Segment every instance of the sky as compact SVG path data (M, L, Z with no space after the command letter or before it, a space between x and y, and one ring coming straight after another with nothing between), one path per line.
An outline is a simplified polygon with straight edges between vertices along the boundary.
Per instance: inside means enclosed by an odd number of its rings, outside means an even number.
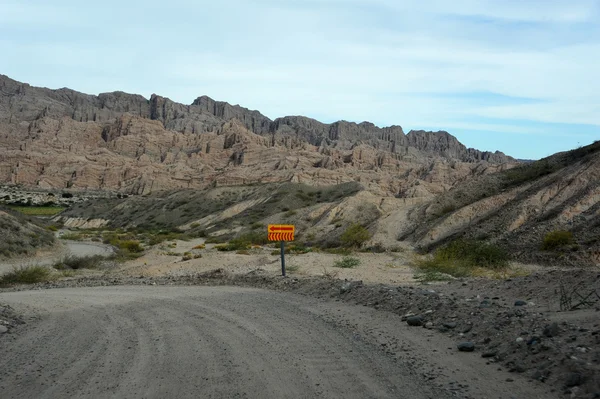
M304 115L329 123L337 120L370 121L379 126L401 125L404 130L447 130L467 146L489 151L499 150L520 159L537 159L600 140L600 0L235 0L207 1L179 0L161 1L147 0L86 2L70 0L0 0L0 73L29 84L52 88L67 87L90 94L119 90L149 96L154 93L188 104L201 95L258 110L272 119L287 115Z

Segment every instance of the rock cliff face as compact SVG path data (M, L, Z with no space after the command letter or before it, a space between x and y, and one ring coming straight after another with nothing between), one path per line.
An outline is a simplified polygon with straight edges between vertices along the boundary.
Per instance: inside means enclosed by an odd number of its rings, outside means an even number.
M406 136L408 146L413 147L423 152L434 155L440 155L446 158L459 160L467 162L487 161L493 163L501 163L506 162L510 159L506 155L498 151L494 152L484 152L471 148L467 148L454 137L445 131L434 132L418 131L410 131Z
M406 136L399 125L380 129L367 121L359 124L343 121L327 124L302 116L289 116L272 121L259 112L213 100L205 96L197 98L191 105L183 105L157 95L150 98L119 92L87 95L68 89L54 90L34 87L0 75L0 183L19 184L33 187L108 190L137 194L164 189L284 181L295 181L310 184L333 184L348 181L359 181L370 190L387 195L404 196L426 196L442 192L466 177L506 168L515 160L500 153L484 153L467 148L446 132L411 132Z

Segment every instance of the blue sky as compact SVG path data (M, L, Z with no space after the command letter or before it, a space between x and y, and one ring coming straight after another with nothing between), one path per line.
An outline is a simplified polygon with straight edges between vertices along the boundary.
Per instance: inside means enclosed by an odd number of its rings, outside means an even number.
M447 130L468 146L484 150L499 150L519 158L535 159L600 140L600 0L332 0L126 1L105 0L101 2L21 0L0 0L0 73L31 84L53 88L68 87L91 94L119 90L150 96L153 92L187 104L202 94L260 111L271 118L301 114L327 122L343 119L359 122L367 120L381 126L396 124L406 129Z

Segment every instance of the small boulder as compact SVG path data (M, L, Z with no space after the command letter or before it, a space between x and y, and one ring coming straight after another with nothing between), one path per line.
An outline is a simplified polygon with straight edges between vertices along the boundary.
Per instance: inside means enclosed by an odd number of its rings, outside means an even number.
M350 291L352 288L352 283L350 282L346 282L342 284L340 288L340 293L343 294Z
M549 337L554 337L559 335L561 330L560 329L559 324L555 322L551 324L546 326L543 331L544 336Z
M8 328L6 326L0 325L0 334L4 334L4 333L8 332Z
M457 345L458 350L464 352L473 352L475 348L475 344L471 342L462 342Z
M526 306L527 304L527 302L522 300L517 300L516 302L515 300L514 306Z
M565 384L568 387L573 387L578 386L582 384L584 379L583 378L582 374L575 372L568 374Z
M480 302L479 307L480 308L490 308L492 305L491 301L488 299L484 299L484 300Z
M424 323L423 317L419 316L409 316L411 317L407 317L406 321L409 326L422 326Z

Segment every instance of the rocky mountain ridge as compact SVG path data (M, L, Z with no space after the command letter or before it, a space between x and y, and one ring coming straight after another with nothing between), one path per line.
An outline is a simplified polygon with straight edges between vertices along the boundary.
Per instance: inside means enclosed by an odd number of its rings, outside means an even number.
M198 97L191 105L180 104L155 94L148 100L139 95L121 92L103 93L96 96L84 94L65 88L55 90L34 87L13 80L4 75L0 75L0 87L2 98L0 121L31 121L46 117L58 118L69 117L78 122L112 122L124 113L160 121L166 129L184 133L188 132L199 133L216 131L224 120L238 119L250 132L261 135L288 135L303 139L315 146L326 145L348 150L358 142L399 154L408 153L408 146L429 154L451 158L466 162L484 160L496 163L515 161L500 152L490 153L467 148L447 132L410 131L406 136L401 126L393 126L380 128L369 122L358 123L343 121L327 124L302 116L288 116L271 120L257 111L211 99L207 96Z
M4 150L0 157L0 182L43 188L68 188L86 190L115 190L136 195L162 189L204 187L220 185L294 181L309 184L336 184L346 181L360 181L368 188L388 195L427 196L441 192L466 177L510 167L515 161L501 153L482 152L467 148L447 132L412 131L405 135L400 125L380 129L367 121L359 124L343 121L327 124L302 116L290 116L271 120L257 111L213 100L205 96L199 97L190 105L183 105L157 95L147 99L139 95L118 92L87 95L65 88L56 90L34 87L0 75L0 143Z

